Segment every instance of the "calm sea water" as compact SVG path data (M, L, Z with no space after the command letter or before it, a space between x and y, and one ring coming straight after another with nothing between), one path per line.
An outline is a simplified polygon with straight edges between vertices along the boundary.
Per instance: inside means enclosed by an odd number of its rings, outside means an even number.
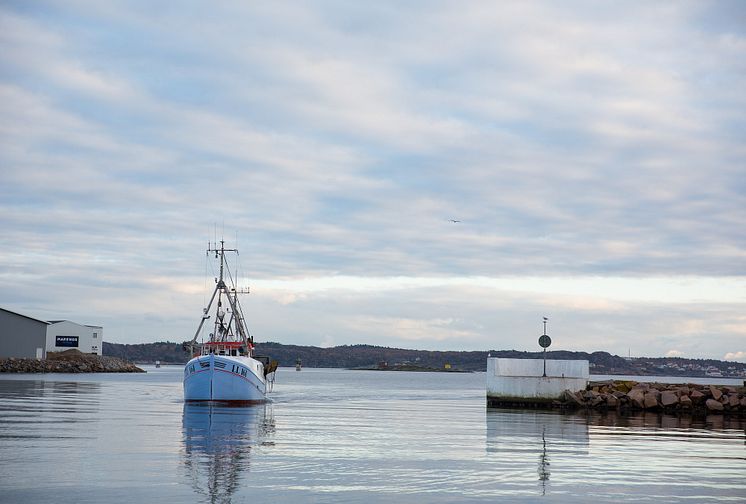
M746 502L746 421L715 416L696 420L649 414L630 417L485 409L485 373L465 374L280 369L271 404L238 408L185 405L182 400L181 367L164 367L139 375L0 375L0 502L149 502L159 498L177 502L510 502Z

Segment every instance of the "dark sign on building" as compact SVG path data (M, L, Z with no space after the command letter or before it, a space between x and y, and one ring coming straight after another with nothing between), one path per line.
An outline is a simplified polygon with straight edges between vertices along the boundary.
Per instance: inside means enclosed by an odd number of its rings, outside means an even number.
M56 342L55 346L60 347L79 347L79 336L56 336Z

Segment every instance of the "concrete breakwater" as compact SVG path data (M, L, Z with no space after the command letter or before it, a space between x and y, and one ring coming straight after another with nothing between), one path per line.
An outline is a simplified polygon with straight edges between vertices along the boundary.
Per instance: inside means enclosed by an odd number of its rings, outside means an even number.
M723 386L687 384L669 384L611 380L602 382L589 382L589 361L512 359L495 358L489 357L487 361L486 386L487 407L581 409L611 411L645 411L696 415L713 413L746 416L746 386Z
M746 415L746 387L684 384L639 383L632 381L605 381L603 382L590 382L586 390L576 391L565 390L560 399L548 402L546 406L561 408L584 408L600 410L637 411L658 411L670 413L710 414L714 413Z
M11 373L88 373L92 372L101 373L137 373L145 371L135 365L118 358L105 356L100 356L67 351L59 354L50 354L47 359L13 358L0 359L0 372Z

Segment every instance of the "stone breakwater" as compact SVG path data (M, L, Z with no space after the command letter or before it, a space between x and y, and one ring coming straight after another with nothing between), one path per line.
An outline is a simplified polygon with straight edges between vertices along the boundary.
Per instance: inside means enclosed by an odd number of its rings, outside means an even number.
M102 373L133 373L145 371L130 363L118 358L112 357L89 355L80 355L73 358L40 360L24 358L10 358L0 359L0 372L11 373L89 373L93 372Z
M563 408L583 408L603 410L634 411L656 411L670 413L710 414L714 413L746 415L746 387L682 384L641 383L626 381L607 381L605 382L591 382L585 391L572 392L566 389L560 401L554 401L551 406Z

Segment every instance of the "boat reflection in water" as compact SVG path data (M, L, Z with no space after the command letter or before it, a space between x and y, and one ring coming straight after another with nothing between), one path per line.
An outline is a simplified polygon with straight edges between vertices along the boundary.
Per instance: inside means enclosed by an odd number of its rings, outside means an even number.
M192 482L195 492L208 497L210 502L227 502L239 487L243 475L250 469L250 452L258 446L271 444L274 428L271 405L265 404L238 407L211 403L185 403L183 413L183 464Z

